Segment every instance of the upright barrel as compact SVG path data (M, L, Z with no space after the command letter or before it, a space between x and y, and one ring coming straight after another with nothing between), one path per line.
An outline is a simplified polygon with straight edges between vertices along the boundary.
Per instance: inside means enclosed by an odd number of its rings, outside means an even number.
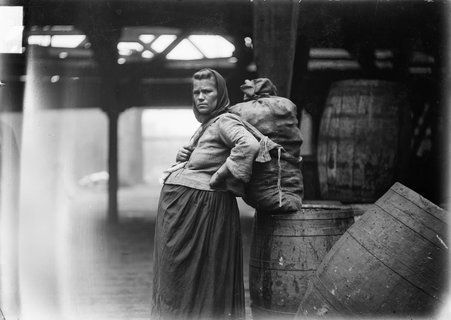
M395 181L395 177L403 176L409 156L411 129L411 117L405 90L401 85L393 82L374 80L347 80L334 83L331 87L321 121L319 131L317 155L320 190L323 199L336 200L344 202L375 202Z
M444 292L446 285L446 260L448 249L446 214L443 210L403 185L396 183L355 223L351 226L323 259L311 281L298 310L297 318L324 317L329 316L348 317L353 316L359 318L371 316L397 317L401 316L406 317L431 316L440 306L445 297Z
M321 203L311 203L303 204L302 211L295 214L285 214L273 215L257 212L254 225L249 271L251 306L254 319L289 317L293 317L306 290L308 281L327 252L353 222L354 209L349 206L344 206L338 202L325 201Z

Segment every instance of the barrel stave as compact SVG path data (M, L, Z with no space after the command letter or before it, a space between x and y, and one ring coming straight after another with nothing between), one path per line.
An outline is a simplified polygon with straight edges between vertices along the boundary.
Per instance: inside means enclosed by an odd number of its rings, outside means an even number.
M251 247L251 256L249 268L250 280L250 293L254 318L259 318L263 316L278 317L283 315L292 317L296 312L302 297L307 289L308 282L322 259L333 245L353 222L353 217L355 210L350 207L337 205L329 206L323 204L318 207L310 204L300 212L295 214L270 215L263 213L257 213L254 223L254 232Z

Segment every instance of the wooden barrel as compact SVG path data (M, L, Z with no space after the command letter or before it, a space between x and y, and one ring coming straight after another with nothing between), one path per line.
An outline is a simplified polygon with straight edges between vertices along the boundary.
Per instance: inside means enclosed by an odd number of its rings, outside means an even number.
M395 181L395 177L403 176L403 170L406 170L409 157L411 130L411 119L405 91L401 85L391 82L375 80L347 80L334 83L331 87L324 112L320 124L317 154L319 182L322 199L335 200L346 202L373 202L381 196Z
M441 303L446 285L445 264L448 251L446 212L403 185L396 183L351 227L350 227L324 258L311 282L299 308L297 318L308 317L334 316L362 318L368 316L394 316L413 317L430 315Z
M293 317L306 290L309 278L314 272L327 252L353 222L354 209L349 206L344 206L338 202L324 201L320 203L303 204L302 212L290 214L271 215L257 212L254 223L253 237L251 247L249 273L250 292L252 313L254 318Z

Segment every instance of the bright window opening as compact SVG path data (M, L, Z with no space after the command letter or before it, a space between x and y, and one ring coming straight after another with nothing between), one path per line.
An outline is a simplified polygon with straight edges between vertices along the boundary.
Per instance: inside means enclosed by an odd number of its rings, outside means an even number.
M0 53L22 53L23 20L23 7L19 6L0 6L0 39L1 37L0 46Z
M117 46L118 50L128 50L141 51L143 50L143 46L140 43L136 42L119 42Z
M132 55L133 51L131 50L127 50L121 49L123 50L118 50L119 55L124 56L128 56Z
M30 45L34 45L45 46L45 47L50 45L51 40L51 36L49 35L30 35L28 38L28 44Z
M51 41L51 46L53 47L66 48L75 48L79 46L86 38L86 36L84 35L53 35Z
M151 48L157 52L158 53L160 53L164 51L176 38L176 36L174 35L161 35L151 44Z
M235 46L223 37L218 35L191 35L188 39L198 48L199 48L206 58L224 58L231 57L235 49Z
M139 36L139 40L144 43L147 44L151 43L155 38L155 35L149 34L143 34Z
M129 56L133 54L133 52L139 52L143 51L144 47L140 43L136 42L119 42L117 46L118 51L120 56Z
M187 39L183 39L166 57L170 60L195 60L204 58L204 55Z
M151 51L147 50L143 51L141 55L142 55L143 58L147 59L151 59L154 55Z

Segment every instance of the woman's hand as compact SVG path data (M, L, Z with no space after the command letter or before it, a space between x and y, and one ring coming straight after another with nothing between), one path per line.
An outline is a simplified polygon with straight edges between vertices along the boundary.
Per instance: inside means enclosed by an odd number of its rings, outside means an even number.
M210 185L212 188L216 188L220 187L227 177L231 175L231 173L227 167L225 163L218 169L219 170L215 173L214 173L210 180Z
M176 158L176 162L183 162L188 161L193 150L193 148L189 146L183 146L178 152Z

